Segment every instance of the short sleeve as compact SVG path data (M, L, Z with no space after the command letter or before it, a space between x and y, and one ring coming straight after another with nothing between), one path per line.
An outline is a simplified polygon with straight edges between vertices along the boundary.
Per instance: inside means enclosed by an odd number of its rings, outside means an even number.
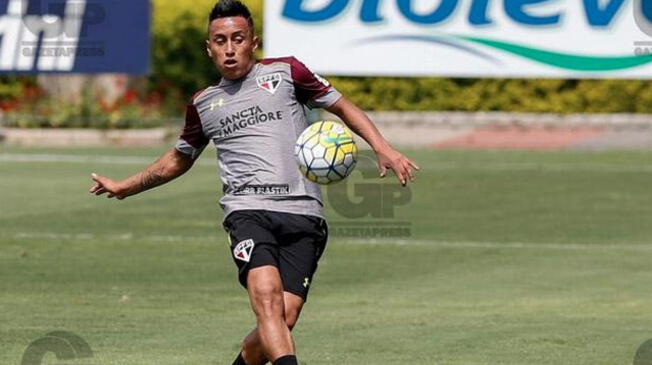
M201 153L208 143L208 139L204 134L199 114L195 105L191 102L187 107L186 112L184 129L176 144L176 149L184 154L189 155L192 159L196 159Z
M297 100L301 103L306 105L311 108L325 108L329 107L339 100L342 95L325 79L309 70L305 65L295 58L291 56L290 61L292 78L294 83Z

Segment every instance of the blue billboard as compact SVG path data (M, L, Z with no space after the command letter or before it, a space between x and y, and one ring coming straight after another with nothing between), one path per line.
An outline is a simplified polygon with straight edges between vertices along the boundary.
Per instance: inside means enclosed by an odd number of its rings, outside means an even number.
M148 0L0 0L0 73L113 73L146 74L149 68L150 40L150 6Z

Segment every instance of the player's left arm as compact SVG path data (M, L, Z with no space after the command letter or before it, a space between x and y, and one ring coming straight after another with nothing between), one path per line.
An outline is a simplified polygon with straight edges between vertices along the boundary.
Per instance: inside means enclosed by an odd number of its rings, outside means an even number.
M380 177L385 177L388 168L393 170L401 184L405 186L409 180L414 180L414 170L420 169L415 163L399 152L393 149L389 143L381 134L367 115L358 107L344 97L332 87L328 81L310 71L306 66L295 58L287 59L291 66L291 74L295 89L297 100L311 108L323 108L336 115L341 119L357 134L367 141L376 153L378 160Z
M401 184L405 186L409 180L412 181L415 177L415 171L420 169L418 165L401 153L395 150L383 136L364 111L343 96L337 101L325 109L336 115L349 126L348 127L365 140L372 148L376 154L378 159L379 171L381 177L385 176L388 168L393 170Z

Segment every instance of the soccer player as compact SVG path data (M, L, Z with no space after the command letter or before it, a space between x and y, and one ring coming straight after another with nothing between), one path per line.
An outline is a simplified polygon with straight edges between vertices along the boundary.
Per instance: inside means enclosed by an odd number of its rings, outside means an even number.
M222 77L218 83L196 93L187 106L184 130L175 147L142 171L122 181L116 181L97 174L91 174L95 183L89 193L122 199L173 180L188 171L210 140L215 144L224 194L220 202L225 214L224 226L230 239L232 257L237 266L240 283L246 288L258 325L242 342L242 350L233 364L259 365L271 360L274 365L296 365L295 346L290 332L296 323L306 299L313 276L327 240L327 228L323 213L319 186L302 177L296 163L293 150L297 137L308 126L303 106L325 109L338 116L355 132L367 141L376 153L381 177L389 169L393 170L400 183L406 185L418 168L416 164L390 146L364 112L345 98L325 80L310 71L294 57L256 60L254 55L258 42L249 10L238 0L220 0L210 12L206 50Z

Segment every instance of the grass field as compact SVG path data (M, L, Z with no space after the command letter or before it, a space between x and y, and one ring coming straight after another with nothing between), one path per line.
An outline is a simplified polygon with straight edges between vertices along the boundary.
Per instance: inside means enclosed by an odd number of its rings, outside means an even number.
M650 154L617 152L583 153L410 151L411 155L423 166L409 205L397 207L395 219L411 223L411 237L394 240L333 238L322 261L305 311L295 333L301 364L631 364L638 347L652 336L652 160ZM254 324L245 292L239 287L220 224L222 216L217 204L220 188L210 151L205 152L200 164L173 184L121 202L87 195L91 171L124 178L162 151L155 149L21 149L0 147L0 364L18 364L28 343L53 330L68 330L82 336L94 350L95 357L66 364L129 365L231 364L242 338ZM343 219L329 209L330 220Z

